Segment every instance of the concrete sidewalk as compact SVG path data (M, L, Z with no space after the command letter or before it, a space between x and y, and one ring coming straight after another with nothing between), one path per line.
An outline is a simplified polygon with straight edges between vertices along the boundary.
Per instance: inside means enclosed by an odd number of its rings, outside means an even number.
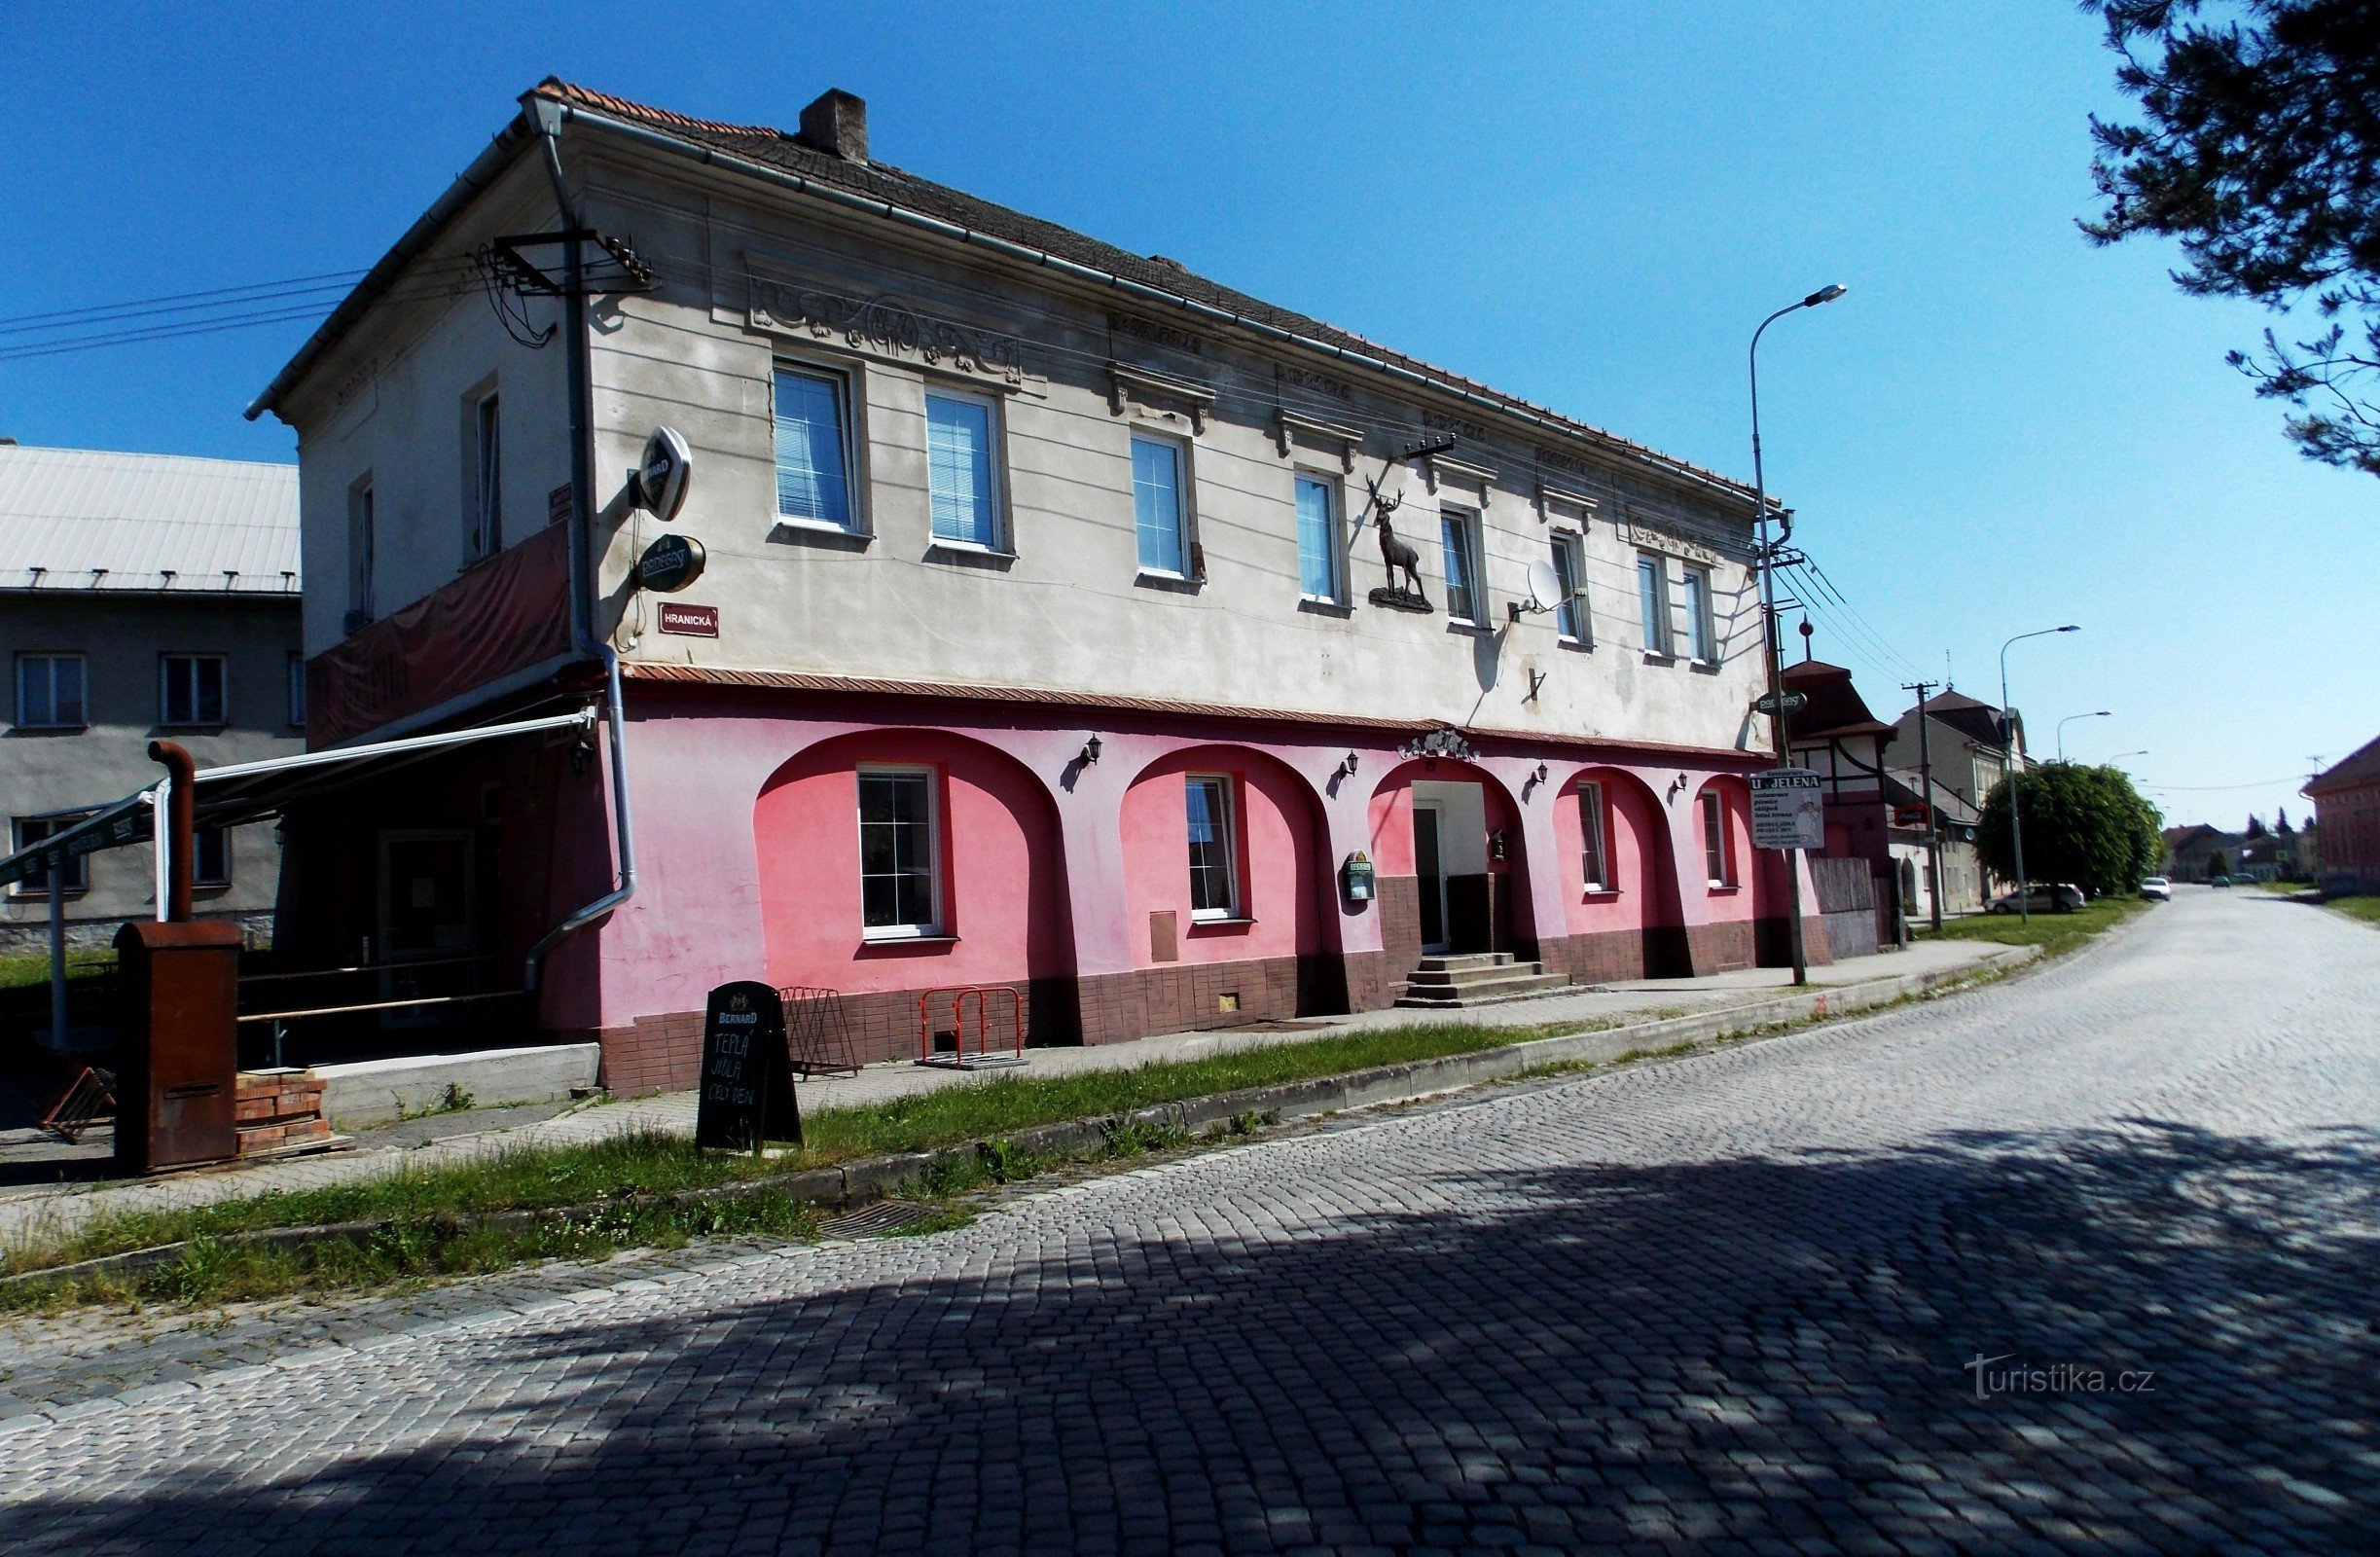
M878 1103L944 1087L979 1084L1002 1075L1050 1076L1121 1069L1357 1032L1453 1023L1516 1028L1615 1029L1759 1004L1790 989L1789 969L1754 969L1701 978L1587 987L1450 1013L1390 1009L1266 1026L1160 1035L1117 1044L1028 1050L1029 1064L1019 1069L957 1071L895 1061L867 1067L856 1075L802 1082L798 1096L804 1111ZM360 1150L134 1181L18 1186L0 1191L0 1244L57 1236L106 1213L178 1209L278 1192L314 1188L463 1161L517 1148L583 1143L636 1129L692 1134L697 1101L690 1091L578 1106L518 1126L473 1130L467 1114L451 1116L460 1131L435 1139L379 1141L367 1131ZM2004 961L2008 948L1986 942L1940 941L1810 970L1813 989L1841 993L1843 1008L1866 1006Z

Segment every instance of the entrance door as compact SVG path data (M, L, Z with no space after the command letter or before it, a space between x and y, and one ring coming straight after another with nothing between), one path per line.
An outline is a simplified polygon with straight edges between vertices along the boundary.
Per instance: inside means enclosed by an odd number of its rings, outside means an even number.
M374 960L384 964L414 962L437 964L417 970L387 966L381 976L382 999L404 999L469 987L454 960L468 959L475 951L472 835L465 831L387 831L380 836L380 941ZM384 1027L420 1026L435 1021L434 1008L383 1012Z
M1416 801L1413 809L1416 867L1420 897L1421 930L1424 953L1443 954L1448 950L1446 893L1441 846L1441 809L1436 803Z

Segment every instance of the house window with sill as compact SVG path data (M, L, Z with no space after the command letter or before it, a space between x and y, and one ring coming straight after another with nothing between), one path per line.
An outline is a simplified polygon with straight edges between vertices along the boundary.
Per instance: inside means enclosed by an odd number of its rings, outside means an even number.
M1688 567L1681 573L1688 627L1690 655L1695 662L1706 665L1714 664L1717 657L1715 625L1710 573L1705 567Z
M992 552L1005 550L999 523L998 466L993 454L995 407L987 397L939 390L926 395L931 532L937 542Z
M1644 651L1649 654L1666 658L1674 654L1666 562L1657 553L1640 553L1637 565Z
M1586 781L1579 784L1577 791L1581 825L1581 863L1585 891L1593 893L1612 890L1606 844L1607 835L1605 787L1601 781Z
M1173 577L1189 577L1188 549L1186 542L1184 462L1182 447L1172 440L1136 433L1131 442L1136 526L1138 566L1144 571Z
M1558 634L1562 641L1583 647L1593 647L1593 630L1584 587L1585 571L1582 537L1574 533L1557 532L1551 540L1551 558L1561 595L1555 612Z
M1193 922L1220 922L1244 918L1239 900L1230 779L1215 776L1190 776L1185 782L1188 855Z
M1486 626L1483 600L1479 584L1478 527L1476 516L1464 510L1449 508L1441 511L1442 553L1449 621L1474 626Z
M774 420L778 518L791 524L855 532L847 475L849 456L847 380L840 376L780 366L775 370Z
M941 935L938 831L931 772L912 769L865 770L858 774L863 936L871 940L918 939Z
M1707 884L1711 888L1729 888L1735 885L1732 852L1727 833L1725 798L1719 790L1708 789L1700 797L1703 839L1706 852Z
M216 726L228 722L226 696L226 662L221 655L165 655L161 659L161 696L159 723L169 726Z
M65 830L85 819L86 814L18 818L14 824L14 849L20 851ZM64 862L61 887L64 896L88 892L90 855L74 855ZM45 871L39 876L12 884L11 895L15 897L47 899L50 895L50 881Z
M1301 474L1295 478L1295 499L1299 552L1301 595L1306 600L1331 604L1345 602L1344 561L1338 484L1325 478Z
M15 723L20 729L68 730L86 728L85 663L81 656L27 654L17 659L17 702Z

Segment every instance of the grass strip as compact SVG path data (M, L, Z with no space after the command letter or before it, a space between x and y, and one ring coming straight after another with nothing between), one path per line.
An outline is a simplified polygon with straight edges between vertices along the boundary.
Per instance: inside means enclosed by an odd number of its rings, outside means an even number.
M0 957L0 991L46 985L50 979L50 963L47 952L36 955L16 955ZM112 970L116 960L113 951L101 949L70 949L67 953L67 974L70 981L98 977Z
M807 1149L768 1160L699 1150L684 1137L636 1131L569 1146L520 1145L468 1161L411 1168L354 1182L177 1209L107 1213L63 1237L26 1239L0 1257L0 1274L15 1274L134 1249L207 1241L257 1229L373 1221L424 1230L475 1213L648 1200L866 1157L930 1150L1063 1120L1108 1117L1194 1097L1501 1046L1585 1027L1573 1024L1502 1028L1453 1024L1387 1029L1107 1071L1060 1076L1014 1074L871 1104L818 1110L807 1119ZM465 1274L552 1253L584 1258L634 1244L642 1234L698 1236L739 1229L671 1223L668 1208L645 1206L615 1229L539 1229L529 1235L453 1234L357 1268L342 1285L366 1285L412 1275ZM289 1251L240 1250L262 1284L276 1280L266 1268L299 1258ZM232 1295L243 1285L211 1279L198 1284ZM695 1223L709 1208L687 1208ZM500 1259L498 1243L516 1251Z
M2093 900L2080 909L2065 913L2035 913L2028 922L2014 915L1980 915L1946 921L1940 932L1921 925L1913 931L1917 940L1957 939L2040 947L2044 956L2059 956L2149 909L2148 901L2133 896L2110 896Z
M2331 899L2326 902L2325 906L2336 912L2368 924L2380 925L2380 896L2361 895Z

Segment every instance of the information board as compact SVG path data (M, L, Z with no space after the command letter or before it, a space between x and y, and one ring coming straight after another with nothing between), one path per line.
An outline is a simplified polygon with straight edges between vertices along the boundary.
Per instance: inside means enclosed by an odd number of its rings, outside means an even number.
M712 989L707 999L698 1098L697 1145L759 1153L768 1141L803 1142L802 1127L792 1086L781 1006L775 988L755 981L739 981Z
M1756 848L1776 850L1817 850L1824 848L1822 779L1815 771L1797 768L1780 768L1750 775L1753 842Z

